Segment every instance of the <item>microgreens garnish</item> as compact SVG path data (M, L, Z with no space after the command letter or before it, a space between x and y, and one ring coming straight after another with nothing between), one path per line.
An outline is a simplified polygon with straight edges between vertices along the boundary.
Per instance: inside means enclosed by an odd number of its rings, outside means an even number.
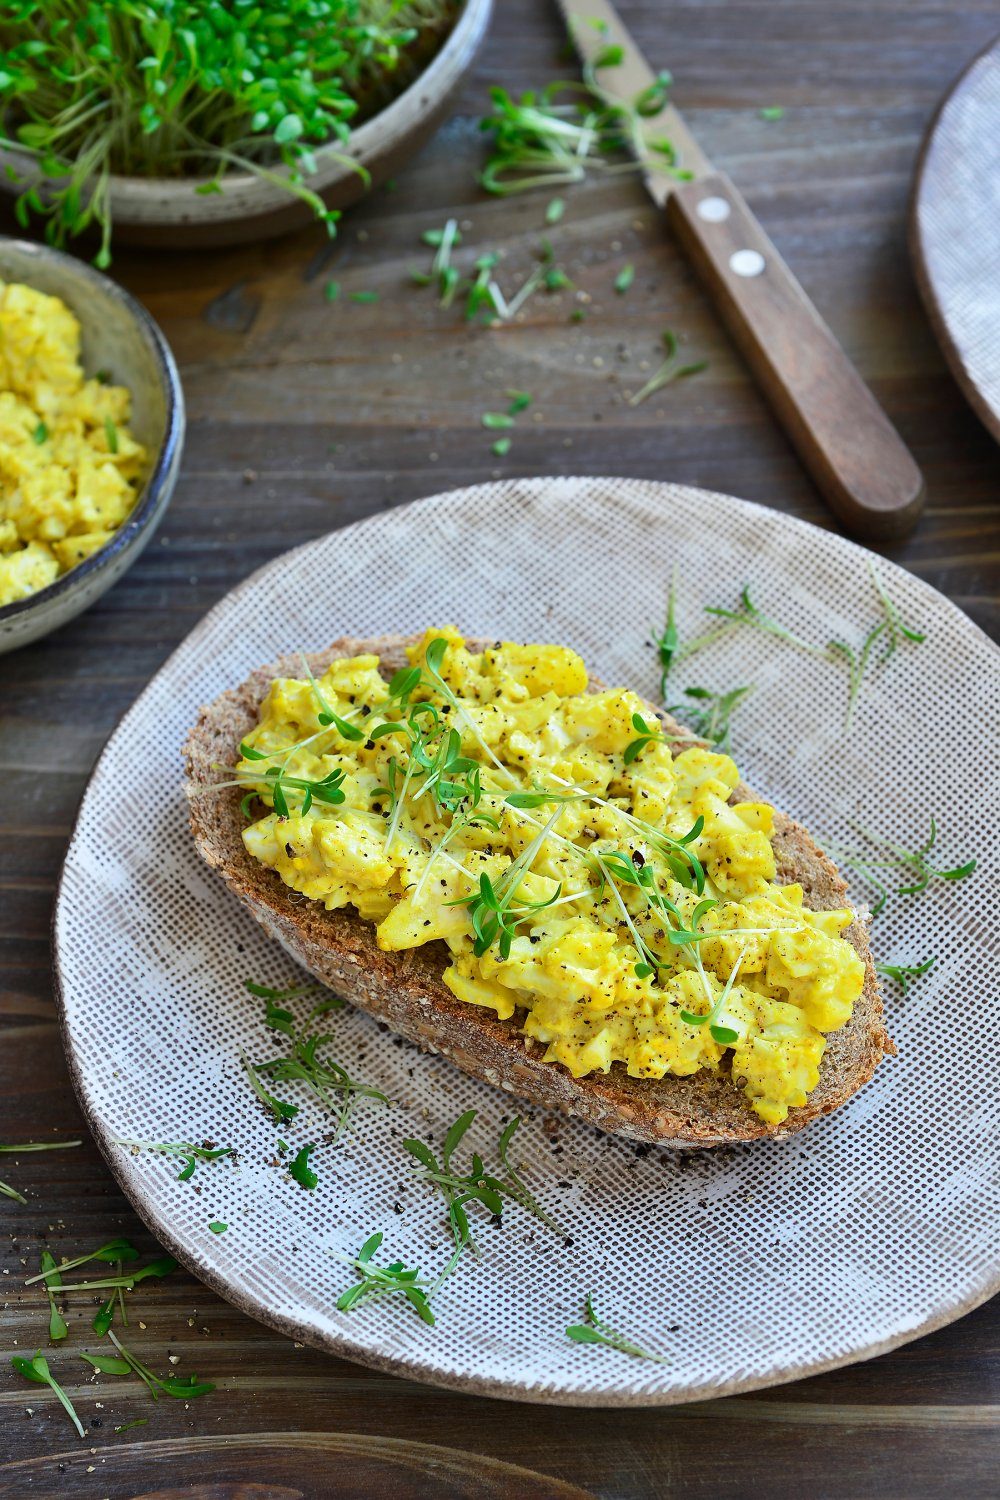
M643 386L628 398L630 405L637 406L646 400L657 391L679 379L686 378L701 372L708 367L705 360L686 363L681 362L679 352L679 339L672 329L665 329L660 338L666 352L666 357L660 366Z
M139 1259L140 1252L126 1238L120 1237L107 1243L96 1250L70 1260L63 1261L56 1268L61 1275L66 1272L93 1261L104 1263L129 1262ZM42 1272L26 1280L24 1284L28 1286L44 1279L46 1273Z
M904 639L916 644L922 644L926 639L926 634L912 626L908 626L903 622L898 608L889 596L881 579L873 563L869 562L869 569L873 583L884 611L888 633L886 650L882 655L884 660L896 650L900 639Z
M336 1306L340 1311L346 1311L393 1294L402 1294L426 1324L434 1325L435 1319L428 1300L433 1285L426 1279L421 1279L418 1270L407 1270L399 1260L386 1267L375 1266L371 1259L381 1245L384 1236L379 1231L367 1238L355 1257L333 1252L336 1258L344 1261L359 1272L362 1279L344 1291L337 1299Z
M647 137L642 120L661 111L666 103L669 75L663 74L628 106L602 90L597 75L601 69L618 65L623 55L621 48L610 44L584 70L584 84L556 81L539 92L526 92L516 99L500 86L490 89L492 113L480 121L481 129L493 134L493 149L479 180L490 193L506 195L539 187L556 187L584 180L589 172L611 175L654 169L687 181L692 173L677 166L675 150L666 138Z
M827 654L826 649L806 641L759 608L751 598L749 585L745 585L740 592L740 605L736 610L713 606L706 606L705 613L725 621L725 625L703 637L696 639L682 649L680 655L687 655L734 626L749 626L775 637L811 654L822 656Z
M316 1173L309 1165L309 1156L315 1149L316 1143L309 1143L301 1148L289 1165L290 1176L301 1186L308 1189L315 1189L318 1182L318 1177Z
M737 1042L740 1036L739 1031L724 1023L725 1006L734 985L745 955L745 944L741 950L724 986L708 1012L703 1014L693 1013L685 1009L680 1011L681 1019L687 1024L697 1028L707 1025L712 1038L720 1045L731 1045Z
M211 1393L215 1388L214 1383L201 1381L194 1375L183 1377L174 1376L158 1377L120 1342L113 1331L108 1329L107 1337L119 1352L119 1357L84 1354L79 1356L99 1372L116 1376L137 1375L147 1387L155 1401L162 1393L175 1399L187 1400Z
M679 643L679 636L675 618L676 600L677 569L676 564L668 593L666 619L662 630L658 634L654 629L652 633L660 668L660 698L665 701L667 681Z
M850 726L873 649L879 638L885 634L886 625L884 621L873 626L866 635L860 647L856 648L849 643L841 640L832 640L829 644L828 650L830 654L841 658L845 661L848 671L848 700L845 721L845 729Z
M477 1110L468 1110L457 1118L446 1132L439 1160L428 1143L410 1137L401 1143L418 1164L421 1178L435 1185L443 1195L454 1246L453 1253L433 1285L436 1291L453 1271L466 1248L479 1257L466 1210L466 1204L477 1202L496 1219L502 1219L506 1200L513 1201L566 1240L565 1233L551 1216L543 1210L510 1163L507 1151L521 1122L517 1116L506 1125L499 1140L498 1153L503 1175L487 1172L480 1154L472 1153L467 1171L463 1173L453 1164L453 1155L477 1115Z
M740 703L753 689L752 684L717 693L700 686L692 686L684 689L685 696L691 702L669 706L669 712L683 716L698 736L708 741L722 752L730 749L731 717Z
M9 1144L0 1144L0 1153L21 1155L19 1154L53 1150L67 1149L83 1145L81 1139L62 1142ZM0 1182L0 1195L22 1203L27 1203L27 1198L20 1192L4 1182Z
M48 438L49 434L47 426L44 421L39 421L32 434L33 440L36 444L40 446L45 443Z
M118 1299L123 1298L123 1292L120 1288L117 1292L112 1292L111 1296L100 1306L92 1322L92 1327L95 1333L102 1337L106 1335L114 1320L115 1306Z
M148 1279L167 1276L177 1269L177 1263L170 1255L162 1255L138 1270L107 1277L66 1283L62 1282L60 1289L65 1293L76 1291L113 1290L132 1291L135 1286ZM26 1286L45 1278L36 1275L25 1282ZM64 1275L65 1267L58 1266L60 1276Z
M342 737L350 742L357 743L363 741L366 737L365 732L335 713L325 697L309 665L308 659L302 653L301 658L309 683L319 706L317 717L319 724L325 728L333 726Z
M667 940L675 947L696 945L708 935L698 930L697 924L703 914L718 903L708 897L697 904L687 925L679 908L659 887L654 867L635 851L631 856L620 851L599 850L594 852L593 859L601 880L610 890L625 925L629 931L638 956L634 971L639 978L651 977L661 966L661 960L640 933L618 887L631 887L640 893L648 909L664 929ZM665 857L675 878L685 886L695 886L699 894L704 886L704 871L697 858L687 846L701 834L704 819L700 818L682 841L672 841L674 849L665 853Z
M875 889L877 896L871 915L876 916L882 912L890 895L903 896L923 893L934 878L951 882L965 879L977 869L977 859L971 859L959 865L943 868L931 864L927 857L935 846L937 838L936 820L932 816L928 839L917 849L909 850L859 825L858 830L876 849L875 855L855 852L834 841L824 840L824 846L837 863L855 871ZM887 883L890 873L905 881L892 892Z
M931 970L936 961L936 956L932 956L922 962L918 963L890 963L876 964L876 972L881 975L894 980L899 986L904 996L908 994L911 983Z
M666 1357L649 1352L632 1340L614 1330L598 1316L594 1308L592 1293L585 1300L584 1323L567 1326L565 1331L568 1338L574 1342L584 1344L602 1344L634 1357L661 1363L669 1363Z
M827 660L841 659L848 669L848 699L844 727L849 728L865 676L871 664L875 646L881 642L882 647L877 659L880 666L889 660L903 639L918 645L926 639L924 633L904 622L897 607L889 596L874 566L870 562L869 569L884 617L870 628L859 646L838 638L823 645L808 641L759 608L751 598L749 584L740 591L740 605L734 609L712 606L706 607L706 613L720 620L721 624L679 647L675 644L672 660L680 660L728 635L733 628L750 627L814 656Z
M280 1099L266 1089L245 1052L241 1049L239 1054L241 1063L253 1091L262 1104L270 1111L278 1124L289 1123L298 1113L298 1106L288 1101Z
M777 121L783 118L785 113L785 108L782 106L767 106L758 109L758 117L762 120L772 122Z
M286 775L279 767L270 767L265 773L265 783L271 794L273 806L279 817L287 818L290 814L287 792L294 789L303 795L298 814L304 817L309 810L314 800L327 805L337 805L345 802L345 794L341 787L344 777L344 771L337 767L325 777L311 780Z
M214 1234L218 1235L227 1231L229 1226L226 1222L218 1220L209 1221L208 1229Z
M615 292L621 295L625 294L631 288L635 275L635 267L630 263L626 263L615 278L614 285Z
M411 283L420 286L437 285L440 306L449 307L461 296L464 300L465 321L481 318L488 324L511 322L531 296L542 287L551 292L572 286L567 274L554 264L554 253L548 241L543 241L539 251L539 262L518 289L509 297L503 292L494 275L500 260L499 253L492 251L477 256L466 280L452 258L452 250L462 241L455 220L451 218L441 230L426 231L423 236L424 242L437 247L429 272L410 270Z
M467 905L474 935L473 953L481 957L496 941L502 959L507 960L518 927L531 919L534 914L550 906L559 898L562 888L561 883L547 899L534 901L518 895L523 878L552 828L562 813L562 807L558 806L540 831L494 883L485 871L480 874L478 890L472 895L447 903L447 905Z
M508 413L492 412L483 412L481 419L481 423L484 428L491 429L508 429L514 426L514 417Z
M505 457L509 452L512 445L512 440L508 437L502 437L494 442L491 446L491 450L493 454L499 457Z
M11 1361L14 1370L24 1378L35 1383L48 1386L55 1394L69 1416L80 1438L86 1437L84 1428L68 1396L52 1375L46 1359L39 1349L31 1360L21 1356L12 1356Z
M56 1342L68 1337L68 1327L56 1301L55 1292L63 1288L57 1263L49 1250L41 1251L40 1261L42 1277L48 1298L50 1311L49 1332L50 1341Z
M450 305L459 286L460 276L458 269L451 263L451 250L462 242L456 219L450 217L442 229L425 231L422 237L424 243L434 247L436 252L432 263L431 274L428 280L437 280L440 296L440 305L446 307Z
M321 987L314 983L304 983L281 990L249 979L244 979L244 987L251 995L280 1006L302 998L323 993ZM345 1001L329 993L322 1003L323 1010L343 1009Z
M178 1142L160 1143L142 1140L120 1138L115 1143L132 1148L134 1151L146 1150L181 1159L184 1163L177 1180L186 1181L193 1177L199 1162L210 1162L234 1154L234 1147L215 1147L208 1143L200 1145L188 1142Z
M509 388L505 393L510 402L508 411L511 416L517 416L532 405L533 398L529 392Z
M248 817L250 805L260 795L266 793L270 795L275 812L282 818L290 817L289 792L301 793L298 816L306 816L314 800L325 805L339 805L346 800L341 786L345 773L338 766L325 777L310 779L288 775L285 766L293 753L311 740L319 737L328 726L324 726L307 740L278 752L263 752L243 741L239 748L241 759L253 763L271 760L279 753L286 754L286 764L281 766L270 765L259 777L246 770L238 772L234 781L215 783L206 790L232 785L252 788L243 799L242 809ZM330 724L336 723L337 730L347 738L354 738L352 727L327 710L317 715L321 722L326 712Z
M104 428L108 450L112 455L117 455L119 451L118 435L116 425L109 416L104 419Z
M632 725L638 732L638 737L629 743L624 752L623 760L626 766L631 765L646 746L652 743L664 743L664 737L661 725L650 726L640 714L632 713Z
M300 1031L292 1012L283 1004L295 991L272 991L246 980L246 986L254 993L262 992L265 1000L265 1024L272 1030L286 1037L289 1043L288 1054L252 1064L243 1053L241 1059L255 1093L271 1111L278 1123L287 1122L298 1112L298 1107L271 1095L262 1082L262 1078L281 1083L300 1082L337 1118L334 1140L338 1139L348 1124L352 1111L359 1099L366 1098L388 1103L388 1097L375 1087L357 1082L339 1063L319 1052L331 1039L331 1034L310 1030L312 1022L344 1003L332 995L315 1005L305 1022L305 1030ZM308 1164L309 1145L300 1151L290 1169L295 1180L308 1187L315 1187L315 1176Z

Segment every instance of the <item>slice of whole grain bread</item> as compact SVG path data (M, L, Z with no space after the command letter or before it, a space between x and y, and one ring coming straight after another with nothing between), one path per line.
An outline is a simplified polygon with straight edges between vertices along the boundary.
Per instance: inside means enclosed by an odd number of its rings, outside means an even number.
M191 826L198 851L260 923L296 960L330 988L424 1049L446 1056L466 1072L544 1108L560 1110L632 1140L704 1146L788 1135L841 1105L870 1078L884 1054L895 1051L882 1023L882 1005L864 923L858 917L845 934L866 964L866 983L848 1024L828 1036L818 1084L803 1107L791 1110L785 1123L775 1128L760 1120L726 1070L658 1080L631 1078L619 1062L607 1073L576 1079L559 1064L542 1061L543 1046L521 1035L519 1015L503 1022L488 1010L458 1000L441 980L450 955L442 942L403 952L383 952L377 945L374 927L351 909L332 911L291 891L274 871L251 856L242 843L241 789L204 790L220 779L215 764L232 764L241 738L256 724L260 705L275 676L301 676L302 657L294 654L257 670L242 684L203 708L184 748ZM845 881L803 827L777 812L773 840L780 883L799 882L812 909L827 909L847 905ZM307 659L318 677L335 658L376 652L387 677L405 663L405 638L389 636L371 640L343 638ZM688 732L650 705L648 710L674 735ZM742 784L731 800L758 800ZM470 649L482 649L486 642L469 641Z

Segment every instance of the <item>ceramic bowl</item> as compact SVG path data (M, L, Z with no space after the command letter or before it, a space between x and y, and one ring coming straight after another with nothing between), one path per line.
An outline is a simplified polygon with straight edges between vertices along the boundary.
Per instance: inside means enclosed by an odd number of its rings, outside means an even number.
M276 236L313 221L313 211L278 184L245 172L226 175L222 192L201 195L195 190L204 179L177 180L111 176L109 190L115 242L158 247L204 248L231 245ZM317 169L307 182L331 208L345 208L400 169L432 135L487 32L493 0L467 0L444 44L404 92L352 132L348 143L316 151ZM27 182L35 175L32 157L10 149L0 152L0 164L11 164ZM0 189L17 194L21 189L0 172ZM364 178L353 163L362 166L368 175Z
M115 383L126 386L132 394L131 430L151 454L150 468L135 507L107 545L49 585L25 599L0 608L0 654L22 646L65 624L104 594L136 559L157 527L174 488L180 462L185 424L182 388L172 353L161 331L143 307L116 283L73 257L30 242L0 238L0 280L21 282L62 299L81 323L82 357L85 372L108 369Z

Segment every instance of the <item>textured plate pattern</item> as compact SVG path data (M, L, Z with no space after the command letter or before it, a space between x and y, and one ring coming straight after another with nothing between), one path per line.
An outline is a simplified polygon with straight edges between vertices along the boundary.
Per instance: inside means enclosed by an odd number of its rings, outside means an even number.
M564 1122L554 1138L537 1115L522 1126L518 1148L529 1182L573 1234L568 1248L518 1212L479 1233L482 1263L466 1262L440 1295L435 1329L392 1301L343 1316L333 1304L352 1274L329 1256L383 1229L386 1252L432 1271L448 1253L439 1199L412 1179L398 1141L408 1133L437 1138L462 1108L477 1107L474 1145L489 1150L512 1107L508 1098L399 1042L357 1012L333 1017L336 1052L355 1075L379 1083L398 1103L362 1113L356 1133L313 1154L320 1186L306 1192L275 1161L276 1131L257 1107L239 1071L238 1048L264 1058L273 1046L241 981L292 982L296 972L193 853L181 794L179 748L199 705L286 649L452 621L469 633L569 642L604 679L656 695L648 626L662 616L667 580L679 566L682 634L703 628L702 604L731 603L746 580L759 600L809 639L859 639L879 615L863 549L762 508L697 490L634 480L565 479L499 483L432 498L325 537L272 563L233 592L197 627L124 719L96 769L68 855L55 926L68 1052L89 1118L130 1198L163 1241L215 1288L255 1315L311 1343L433 1381L496 1394L578 1403L665 1403L777 1381L875 1352L972 1307L995 1287L1000 1044L994 987L1000 944L988 904L998 845L998 654L973 624L933 590L887 562L879 567L904 616L928 634L869 677L851 732L844 732L845 678L838 667L746 630L684 663L678 685L756 683L737 720L736 748L747 779L818 832L843 836L856 816L912 846L938 815L942 862L979 855L973 879L893 902L875 926L881 956L939 961L904 1002L890 995L888 1021L901 1052L848 1107L788 1141L690 1154L647 1151ZM608 1321L671 1357L665 1366L567 1342L563 1332L593 1288ZM194 1183L177 1183L171 1162L111 1145L114 1136L233 1144L241 1159L202 1166ZM283 1133L292 1146L322 1139L328 1122L307 1107ZM231 1227L217 1238L207 1228L218 1217Z
M1000 142L1000 40L975 59L944 102L925 143L913 201L912 236L918 282L935 331L960 386L991 433L1000 441Z

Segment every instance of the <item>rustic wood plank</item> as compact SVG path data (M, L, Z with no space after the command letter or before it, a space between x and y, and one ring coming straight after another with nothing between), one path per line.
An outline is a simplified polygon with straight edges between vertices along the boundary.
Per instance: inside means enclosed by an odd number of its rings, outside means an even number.
M544 199L486 200L474 185L486 84L522 89L566 70L554 10L535 0L500 0L490 42L447 127L397 183L352 214L333 247L311 230L280 242L204 255L120 255L114 270L162 322L181 363L192 417L182 479L159 538L109 597L62 633L0 661L0 1038L0 1140L85 1134L63 1066L48 972L48 922L60 861L87 773L117 720L188 628L242 576L288 547L408 499L496 474L613 472L692 483L748 496L827 526L829 518L657 216L633 182L592 183L565 193L568 213L552 237L561 261L588 298L585 323L570 324L571 297L535 298L514 329L474 331L408 285L408 268L427 259L418 235L451 213L468 222L466 244L501 249L504 278L527 274L541 233ZM343 1433L435 1444L524 1465L606 1497L852 1497L871 1493L914 1500L993 1494L1000 1399L1000 1301L882 1359L767 1392L661 1412L575 1412L469 1398L400 1381L288 1344L179 1274L145 1292L134 1347L155 1365L216 1378L220 1389L201 1403L151 1402L129 1382L69 1377L91 1438L78 1447L59 1407L0 1366L0 1494L130 1496L212 1478L202 1493L314 1493L325 1441ZM661 0L621 0L628 24L655 62L673 68L677 99L715 162L730 174L912 448L928 479L929 507L914 538L886 550L1000 636L997 578L998 452L959 395L930 336L905 259L905 205L919 136L944 88L996 29L994 0L869 0L830 7L817 0L706 0L664 8ZM9 1353L44 1343L44 1300L19 1285L45 1243L59 1256L123 1232L150 1246L92 1144L19 1167L29 1204L0 1200L3 1343ZM668 323L711 365L705 374L634 410L626 404ZM501 465L478 421L508 385L535 391L538 400ZM381 293L373 306L323 301L326 277ZM611 281L625 259L637 266L631 294L615 298ZM787 107L780 123L758 119L768 103ZM149 1424L116 1436L114 1425L145 1416Z

